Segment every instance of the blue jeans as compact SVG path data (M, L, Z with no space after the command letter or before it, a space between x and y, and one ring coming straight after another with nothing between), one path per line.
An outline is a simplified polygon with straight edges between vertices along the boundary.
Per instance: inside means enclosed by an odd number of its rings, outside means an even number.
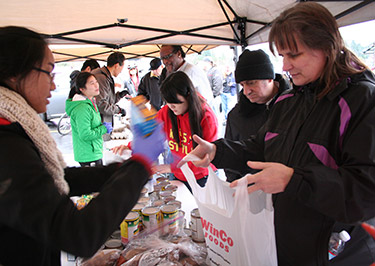
M233 107L233 103L234 99L235 96L232 96L231 93L223 93L221 94L223 110L225 119L226 121L227 117L227 116L229 112Z

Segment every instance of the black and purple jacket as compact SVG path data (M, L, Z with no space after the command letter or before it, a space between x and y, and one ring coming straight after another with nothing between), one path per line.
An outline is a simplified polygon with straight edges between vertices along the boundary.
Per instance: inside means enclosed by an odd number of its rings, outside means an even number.
M302 87L294 88L282 94L275 103L265 124L254 138L245 141L235 142L221 139L215 142L217 149L216 156L212 163L219 168L230 168L243 175L247 173L246 161L278 162L293 168L294 173L284 192L273 195L275 214L274 218L279 265L369 265L375 261L375 241L360 227L360 222L372 219L375 215L375 78L373 72L365 71L339 81L334 89L319 101L316 96L319 91L318 82ZM346 245L344 251L328 263L328 242L332 231L338 232L343 229L347 230L352 238Z

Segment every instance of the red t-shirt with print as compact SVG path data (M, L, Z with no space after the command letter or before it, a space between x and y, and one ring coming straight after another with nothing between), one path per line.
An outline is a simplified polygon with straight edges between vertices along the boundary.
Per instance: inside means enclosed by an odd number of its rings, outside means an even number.
M169 107L166 105L158 112L157 117L160 121L164 122L164 130L166 134L168 140L168 144L171 151L174 156L181 159L186 155L193 150L193 146L192 135L190 127L189 118L189 114L188 112L182 115L177 115L177 122L179 126L180 132L180 136L181 146L173 139L172 124L168 114ZM205 113L201 121L202 133L203 134L202 138L210 142L217 140L218 130L218 124L217 119L214 113L210 107L205 103L204 103L202 107ZM196 179L200 179L208 175L208 169L199 167L197 167L190 162L189 161L189 166L195 175ZM175 164L171 166L172 168L172 172L178 180L186 181L186 179L181 170L182 169L176 168ZM211 164L211 165L215 171L217 169Z

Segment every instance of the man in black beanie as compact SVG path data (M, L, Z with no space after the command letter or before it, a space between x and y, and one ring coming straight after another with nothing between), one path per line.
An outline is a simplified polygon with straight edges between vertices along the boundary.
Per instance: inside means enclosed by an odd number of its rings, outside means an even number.
M252 135L256 134L258 130L267 120L269 111L280 94L289 88L289 82L286 78L279 74L275 74L273 66L268 56L264 51L260 50L253 51L245 50L240 56L235 71L235 80L244 88L240 91L239 100L235 107L230 111L228 115L225 136L226 139L235 140L241 140L249 138ZM225 170L228 183L243 177L229 170ZM255 173L256 171L251 169L250 173Z

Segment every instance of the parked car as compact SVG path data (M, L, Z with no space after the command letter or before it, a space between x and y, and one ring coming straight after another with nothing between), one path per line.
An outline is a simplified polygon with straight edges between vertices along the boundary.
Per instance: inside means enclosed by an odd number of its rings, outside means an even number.
M56 72L55 80L54 81L56 86L55 90L51 92L52 97L48 100L51 102L47 105L47 111L46 113L42 115L43 120L48 121L52 119L59 118L65 113L65 102L68 97L70 89L70 76L69 78L70 73L66 72Z

